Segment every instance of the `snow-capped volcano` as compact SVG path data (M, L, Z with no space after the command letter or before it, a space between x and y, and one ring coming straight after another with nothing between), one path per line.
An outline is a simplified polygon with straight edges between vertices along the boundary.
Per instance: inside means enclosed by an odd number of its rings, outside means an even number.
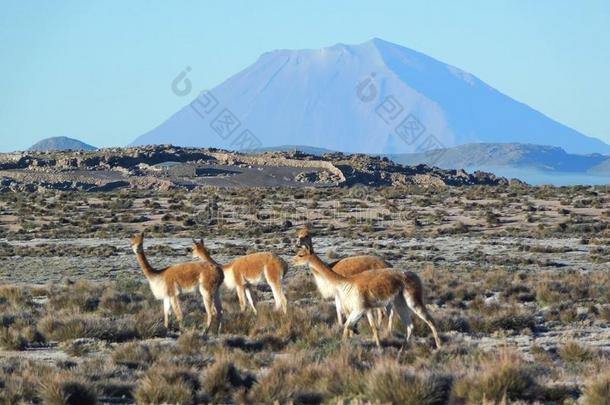
M386 153L424 152L432 149L476 142L501 143L530 143L558 146L572 153L610 152L610 145L569 128L495 90L471 74L410 49L378 39L374 39L359 45L338 45L314 50L279 50L263 54L256 62L209 91L204 92L160 125L136 139L132 145L155 144L216 147L238 150L291 144L312 146L347 152Z

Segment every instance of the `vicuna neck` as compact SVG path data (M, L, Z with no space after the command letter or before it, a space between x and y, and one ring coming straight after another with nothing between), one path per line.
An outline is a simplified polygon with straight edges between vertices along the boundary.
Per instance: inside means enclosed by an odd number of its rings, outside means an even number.
M154 277L157 273L150 264L147 259L144 253L142 245L134 249L138 263L146 277L149 278Z
M345 282L346 278L334 272L315 254L311 254L308 258L308 263L311 270L328 281L332 283L340 283Z
M210 263L216 266L218 266L222 267L222 265L221 265L212 258L209 254L198 249L196 250L195 251L196 255L202 260Z

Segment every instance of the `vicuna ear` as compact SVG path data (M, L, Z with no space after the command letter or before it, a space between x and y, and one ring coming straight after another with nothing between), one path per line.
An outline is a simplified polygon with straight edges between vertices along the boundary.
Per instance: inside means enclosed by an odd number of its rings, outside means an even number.
M203 238L200 238L200 242L203 247L204 245L204 243Z

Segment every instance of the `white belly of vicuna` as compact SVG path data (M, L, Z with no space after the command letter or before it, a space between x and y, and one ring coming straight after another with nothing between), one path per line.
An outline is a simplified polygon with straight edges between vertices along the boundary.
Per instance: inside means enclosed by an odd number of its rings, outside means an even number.
M339 296L344 308L349 312L355 310L361 310L362 302L359 291L355 288L351 286L347 285L343 285L339 290Z
M223 282L226 287L231 290L235 289L236 284L235 282L234 273L232 269L228 270L226 270L224 274L224 280Z
M150 280L149 284L152 292L155 298L160 300L165 298L167 294L166 293L166 287L164 281L161 279L157 279L153 280Z
M196 291L198 286L199 285L195 284L194 285L182 288L180 288L180 291L183 292L187 293Z

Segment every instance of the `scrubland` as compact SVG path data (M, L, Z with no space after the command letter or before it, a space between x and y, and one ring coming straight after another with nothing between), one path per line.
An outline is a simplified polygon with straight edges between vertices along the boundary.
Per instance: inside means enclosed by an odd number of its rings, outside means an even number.
M610 190L602 187L512 187L299 189L209 189L190 192L126 191L107 193L0 193L0 403L34 402L55 404L122 403L325 403L468 404L520 402L606 404L610 399ZM146 231L145 253L154 267L192 260L188 250L192 237L203 237L215 258L222 263L249 252L271 250L290 262L296 229L306 223L313 227L316 250L327 261L355 254L378 254L398 268L416 271L424 282L428 306L440 329L444 346L436 351L428 328L416 318L414 335L408 344L404 343L405 330L397 324L392 335L383 337L381 349L376 348L366 322L359 323L359 334L343 342L332 303L320 299L308 269L291 266L283 283L290 306L287 315L274 312L271 291L265 284L256 288L258 316L249 311L240 314L235 293L223 289L224 320L221 333L203 335L204 310L199 295L181 295L185 321L181 330L174 318L168 330L164 329L161 302L155 301L129 246L130 234Z

